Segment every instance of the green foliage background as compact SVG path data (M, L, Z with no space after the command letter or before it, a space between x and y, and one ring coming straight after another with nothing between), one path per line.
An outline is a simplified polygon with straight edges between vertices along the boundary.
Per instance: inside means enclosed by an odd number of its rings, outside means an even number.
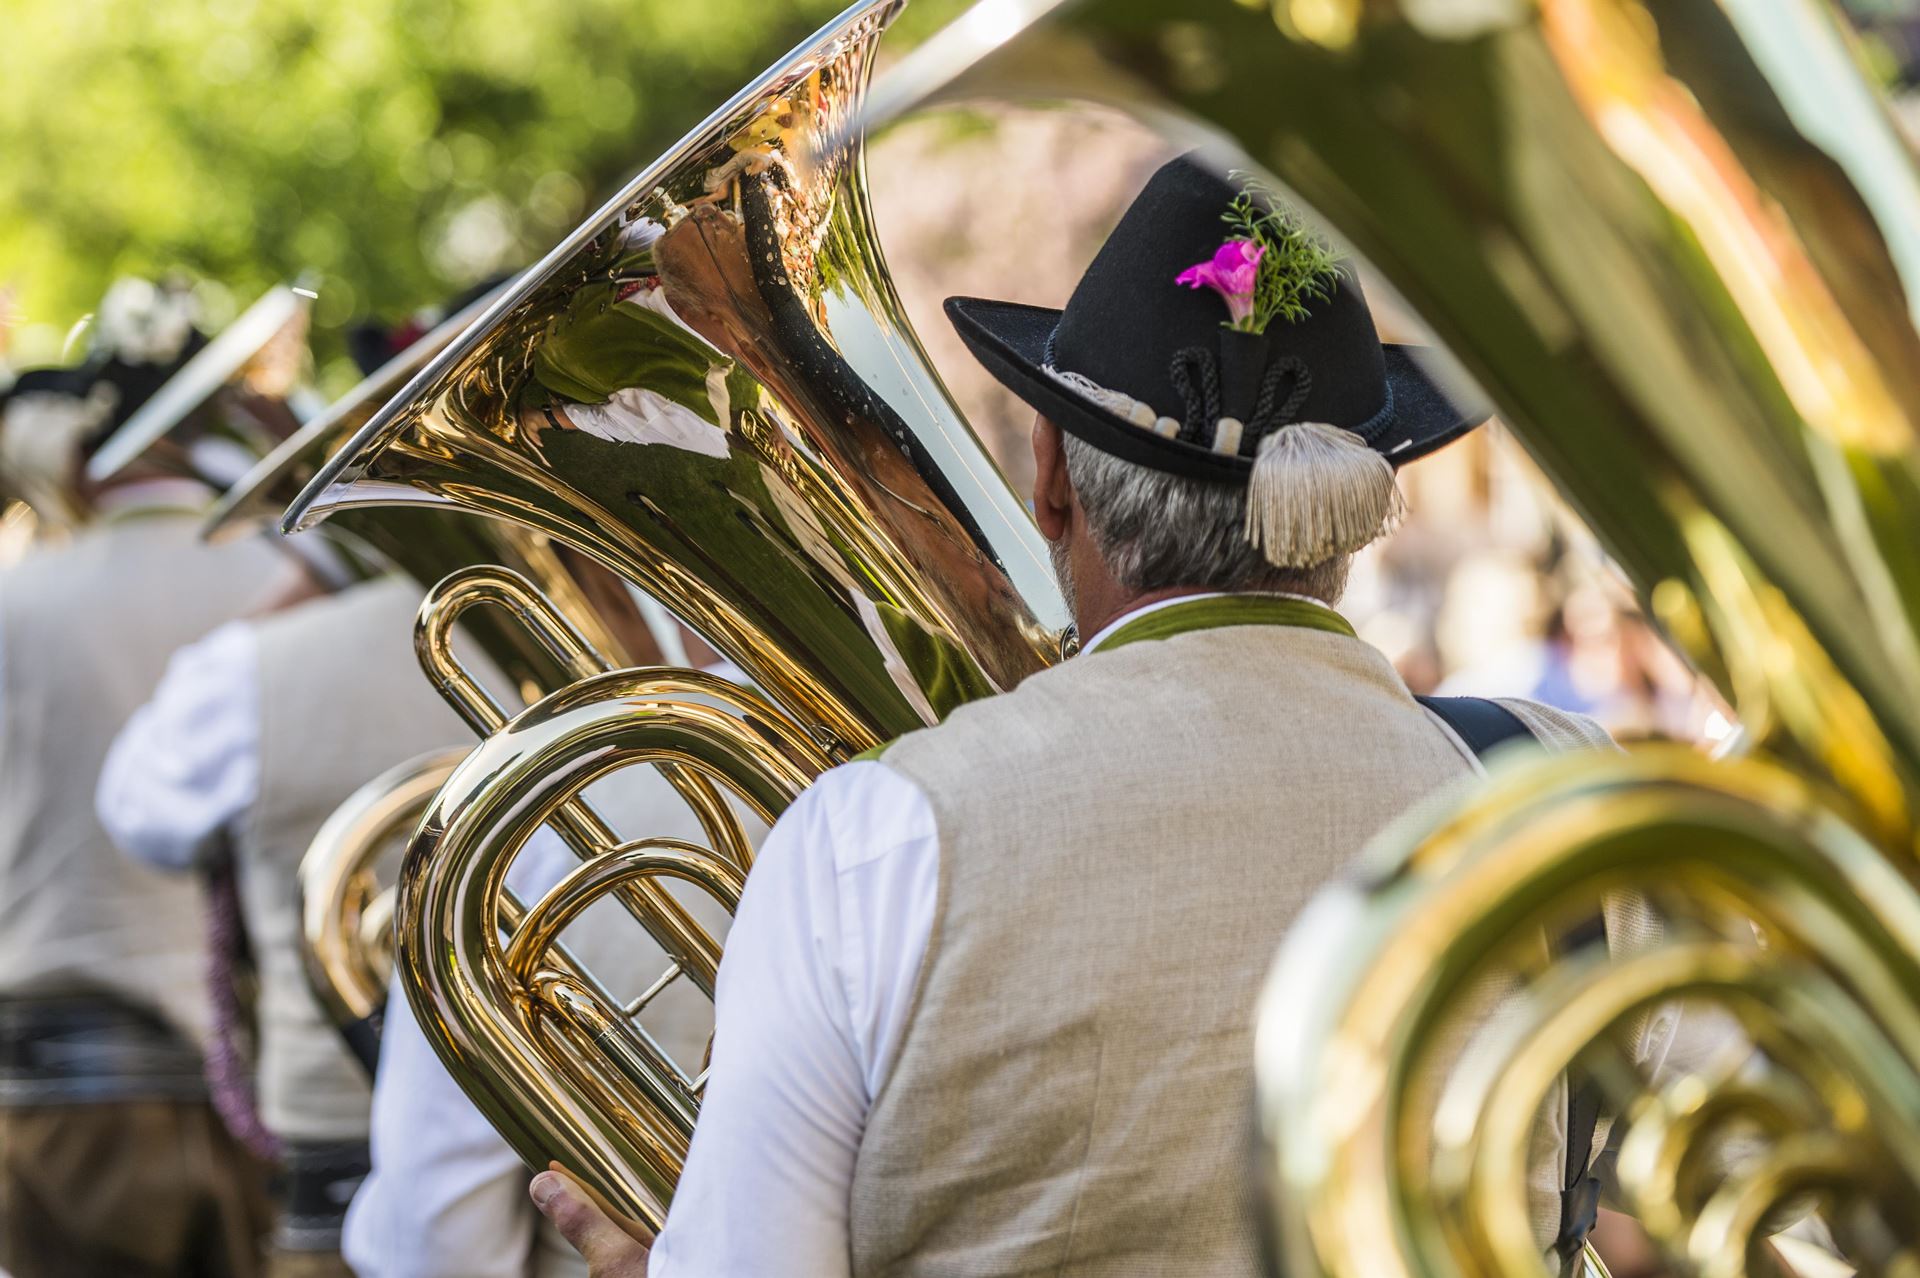
M360 315L394 316L448 296L494 265L516 265L541 254L622 182L752 76L844 7L847 0L334 0L0 0L0 287L10 288L18 364L58 358L58 335L87 313L115 275L180 271L224 285L231 306L305 270L319 274L315 346L337 356L341 328ZM895 51L954 16L965 0L915 0L886 42ZM484 249L478 257L448 252L449 240Z

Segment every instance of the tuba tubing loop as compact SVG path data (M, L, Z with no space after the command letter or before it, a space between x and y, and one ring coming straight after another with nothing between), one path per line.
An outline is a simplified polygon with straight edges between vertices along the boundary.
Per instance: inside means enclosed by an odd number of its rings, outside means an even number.
M550 695L479 744L434 799L403 864L397 920L404 983L421 1019L438 1018L435 1045L485 1114L531 1166L557 1161L624 1212L658 1226L685 1149L672 1112L620 1092L570 1052L550 1052L536 1022L547 1015L542 976L524 982L508 956L533 954L580 907L587 884L678 905L648 874L635 883L623 873L634 864L707 880L725 904L743 878L728 857L666 857L635 844L625 866L597 869L598 848L556 900L515 919L502 908L506 869L528 838L585 787L624 767L665 761L701 772L730 791L762 820L775 817L831 761L810 735L757 696L708 677L633 670L607 672ZM564 1021L604 1039L591 1015L607 1017L617 1002L572 998ZM538 1009L531 1015L499 1015L500 1008ZM540 935L518 941L530 917ZM680 699L691 693L722 703L718 706ZM668 1091L670 1080L656 1070L654 1085ZM698 936L717 953L718 944L701 928ZM516 935L502 943L502 923Z

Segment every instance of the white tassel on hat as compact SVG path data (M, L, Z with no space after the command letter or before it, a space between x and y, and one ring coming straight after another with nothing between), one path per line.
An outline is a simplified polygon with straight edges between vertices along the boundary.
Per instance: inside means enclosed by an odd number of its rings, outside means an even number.
M1247 538L1278 568L1305 568L1362 548L1390 532L1404 514L1405 504L1391 463L1352 432L1326 423L1296 422L1269 432L1260 442L1249 483L1246 526ZM1170 438L1178 434L1180 423L1126 394L1102 386L1083 375L1047 365L1045 372L1111 413ZM1237 418L1221 418L1216 424L1213 447L1216 452L1239 453L1245 428Z
M1404 513L1404 502L1391 463L1353 433L1326 423L1296 422L1275 430L1260 442L1248 490L1247 536L1277 568L1306 568L1357 551L1389 532Z

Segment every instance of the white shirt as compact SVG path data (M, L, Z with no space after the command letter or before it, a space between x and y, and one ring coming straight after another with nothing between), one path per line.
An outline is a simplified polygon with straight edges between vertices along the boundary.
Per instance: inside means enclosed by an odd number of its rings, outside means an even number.
M348 1207L341 1252L359 1278L521 1278L553 1267L536 1264L536 1215L526 1194L530 1172L456 1084L426 1039L396 978L389 990L373 1104L371 1152L373 1168ZM534 899L578 863L563 843L542 830L510 867L508 882L523 899ZM576 1256L572 1268L585 1272Z
M669 1217L651 1255L649 1278L754 1278L783 1272L830 1278L849 1272L848 1212L854 1162L872 1101L899 1048L936 911L939 863L936 823L925 793L883 763L861 761L828 771L781 816L755 860L718 972L714 1050L701 1114ZM1083 646L1090 652L1125 622L1197 595L1153 603L1114 620Z

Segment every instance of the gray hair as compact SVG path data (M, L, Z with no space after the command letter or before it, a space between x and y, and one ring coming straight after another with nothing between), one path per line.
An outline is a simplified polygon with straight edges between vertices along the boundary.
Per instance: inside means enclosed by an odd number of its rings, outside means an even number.
M1084 510L1096 550L1119 585L1137 594L1179 587L1222 592L1260 591L1299 594L1334 604L1344 592L1352 556L1342 554L1304 568L1276 568L1247 537L1247 488L1184 477L1122 460L1069 434L1063 437L1068 476Z

